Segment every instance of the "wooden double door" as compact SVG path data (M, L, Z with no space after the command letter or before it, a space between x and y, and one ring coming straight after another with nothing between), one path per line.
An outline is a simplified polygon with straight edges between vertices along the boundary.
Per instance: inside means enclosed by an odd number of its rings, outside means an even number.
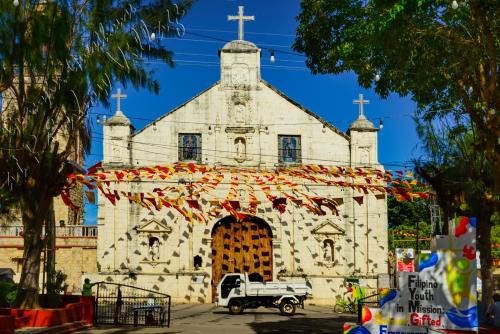
M225 273L257 273L261 275L265 282L272 280L272 233L270 227L264 220L257 218L248 218L247 220L239 221L232 217L226 217L218 222L214 227L212 231L212 290L215 294L215 289Z

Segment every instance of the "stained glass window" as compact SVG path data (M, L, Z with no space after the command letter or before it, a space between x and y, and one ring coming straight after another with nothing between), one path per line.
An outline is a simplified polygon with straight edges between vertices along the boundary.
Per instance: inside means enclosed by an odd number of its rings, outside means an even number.
M201 164L201 155L202 147L201 138L201 134L191 134L185 133L187 134L179 134L179 161L195 161Z
M301 136L279 135L278 138L278 147L279 163L301 163Z

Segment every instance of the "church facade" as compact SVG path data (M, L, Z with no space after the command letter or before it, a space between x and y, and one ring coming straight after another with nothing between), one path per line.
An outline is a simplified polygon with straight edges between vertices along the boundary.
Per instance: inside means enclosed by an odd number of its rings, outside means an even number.
M158 290L171 295L174 302L212 303L215 287L225 272L257 272L266 280L307 280L312 284L312 301L317 304L331 304L345 292L344 279L353 276L361 278L368 288L376 288L378 275L387 273L388 247L386 193L363 193L349 188L312 186L310 190L337 203L338 215L316 216L300 208L289 206L283 213L273 209L271 203L263 202L257 206L255 216L242 220L229 216L217 217L204 224L189 224L179 212L165 208L158 211L151 211L124 200L113 204L100 195L98 202L98 235L97 258L98 275L92 280L120 282ZM289 165L314 164L382 168L377 159L377 130L361 111L346 134L291 99L261 78L260 66L261 50L252 43L241 39L227 43L220 51L220 80L182 105L169 112L139 131L135 131L130 121L119 108L114 116L104 121L103 169L113 169L161 165L180 161L211 165L258 169ZM167 185L144 181L117 184L122 191L145 192ZM201 194L201 201L209 201L219 194ZM242 207L247 196L241 194ZM176 180L183 183L191 180Z

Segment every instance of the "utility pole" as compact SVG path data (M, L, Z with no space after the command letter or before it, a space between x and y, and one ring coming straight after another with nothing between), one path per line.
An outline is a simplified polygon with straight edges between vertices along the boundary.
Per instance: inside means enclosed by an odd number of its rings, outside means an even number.
M416 244L415 259L414 258L416 268L418 268L419 252L419 220L417 220L416 227Z
M432 230L432 236L443 233L442 232L441 225L441 221L440 208L438 204L436 204L435 196L434 198L433 196L432 203L433 204L429 204L430 218Z

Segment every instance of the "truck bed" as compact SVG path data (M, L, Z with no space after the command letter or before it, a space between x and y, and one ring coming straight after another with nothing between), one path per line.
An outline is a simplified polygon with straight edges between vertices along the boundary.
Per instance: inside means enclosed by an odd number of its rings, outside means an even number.
M246 285L246 296L269 296L286 295L284 294L300 296L305 295L309 292L310 294L310 289L306 283L306 282L247 282Z

